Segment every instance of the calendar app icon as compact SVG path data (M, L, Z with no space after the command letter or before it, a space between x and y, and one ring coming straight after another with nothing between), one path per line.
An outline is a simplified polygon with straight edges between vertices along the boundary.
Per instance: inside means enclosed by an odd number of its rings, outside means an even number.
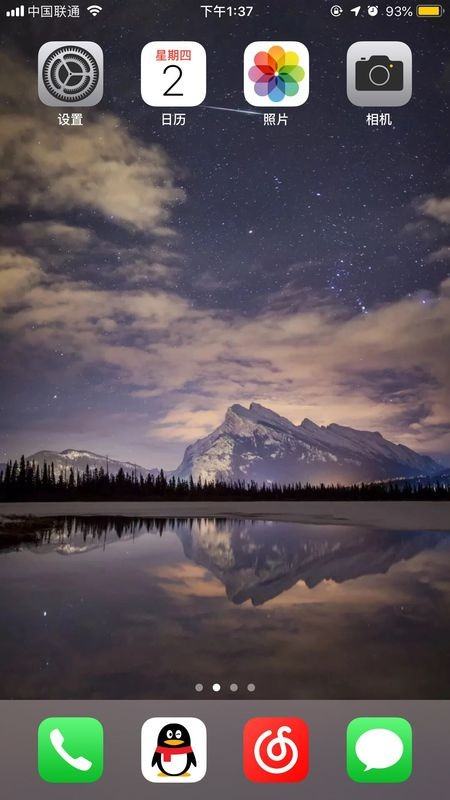
M205 100L207 79L206 52L204 47L200 43L191 41L156 41L148 43L143 49L141 56L141 92L144 103L156 107L190 107L199 105Z

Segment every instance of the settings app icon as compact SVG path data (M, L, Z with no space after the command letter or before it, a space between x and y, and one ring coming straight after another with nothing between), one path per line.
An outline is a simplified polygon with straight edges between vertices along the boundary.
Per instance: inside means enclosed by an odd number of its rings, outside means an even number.
M38 88L40 100L48 106L93 106L99 103L103 95L103 52L100 46L93 42L68 42L54 41L45 43L39 50L38 65Z

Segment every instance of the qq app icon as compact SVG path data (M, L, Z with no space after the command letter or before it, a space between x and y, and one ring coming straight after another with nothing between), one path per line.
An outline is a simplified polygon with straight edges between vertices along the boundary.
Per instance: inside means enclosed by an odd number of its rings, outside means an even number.
M200 43L191 41L155 41L147 44L143 49L141 55L141 95L146 104L156 107L191 107L200 105L206 99L207 77L207 62L205 49Z
M88 107L97 105L103 97L103 52L100 46L94 42L84 41L79 42L67 41L52 41L46 43L40 48L38 58L38 92L40 100L47 106L59 107L80 106Z
M200 781L205 777L207 769L207 734L205 724L200 719L179 717L165 718L158 717L147 720L142 727L141 738L141 770L145 779L153 783L195 783Z
M276 718L253 718L246 723L243 734L243 765L244 773L249 781L261 783L289 783L300 782L307 777L309 770L309 734L308 727L304 721L298 718L274 717Z
M353 43L347 53L347 96L353 105L367 107L389 107L402 106L408 103L412 95L412 52L408 45L402 42L392 41L379 41Z

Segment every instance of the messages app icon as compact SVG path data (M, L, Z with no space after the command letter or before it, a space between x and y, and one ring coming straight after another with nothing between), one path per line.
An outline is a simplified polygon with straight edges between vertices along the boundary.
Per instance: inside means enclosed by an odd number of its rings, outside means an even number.
M38 771L42 780L51 783L91 783L100 779L103 773L103 728L100 722L94 718L84 717L55 717L43 720L39 726L38 733Z
M399 783L407 781L410 777L412 772L412 763L413 737L411 725L406 719L394 717L378 717L366 718L362 717L352 720L347 729L347 774L353 781L361 783Z

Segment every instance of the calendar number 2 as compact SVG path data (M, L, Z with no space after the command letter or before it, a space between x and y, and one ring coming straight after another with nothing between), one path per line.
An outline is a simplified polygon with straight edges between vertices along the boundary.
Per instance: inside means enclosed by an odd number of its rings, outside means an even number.
M182 69L177 65L173 64L169 65L164 69L163 74L166 75L169 70L177 70L178 74L174 81L167 89L163 94L163 96L172 97L179 97L183 96L183 92L174 92L172 91L181 79L183 74ZM173 72L172 75L173 78Z

